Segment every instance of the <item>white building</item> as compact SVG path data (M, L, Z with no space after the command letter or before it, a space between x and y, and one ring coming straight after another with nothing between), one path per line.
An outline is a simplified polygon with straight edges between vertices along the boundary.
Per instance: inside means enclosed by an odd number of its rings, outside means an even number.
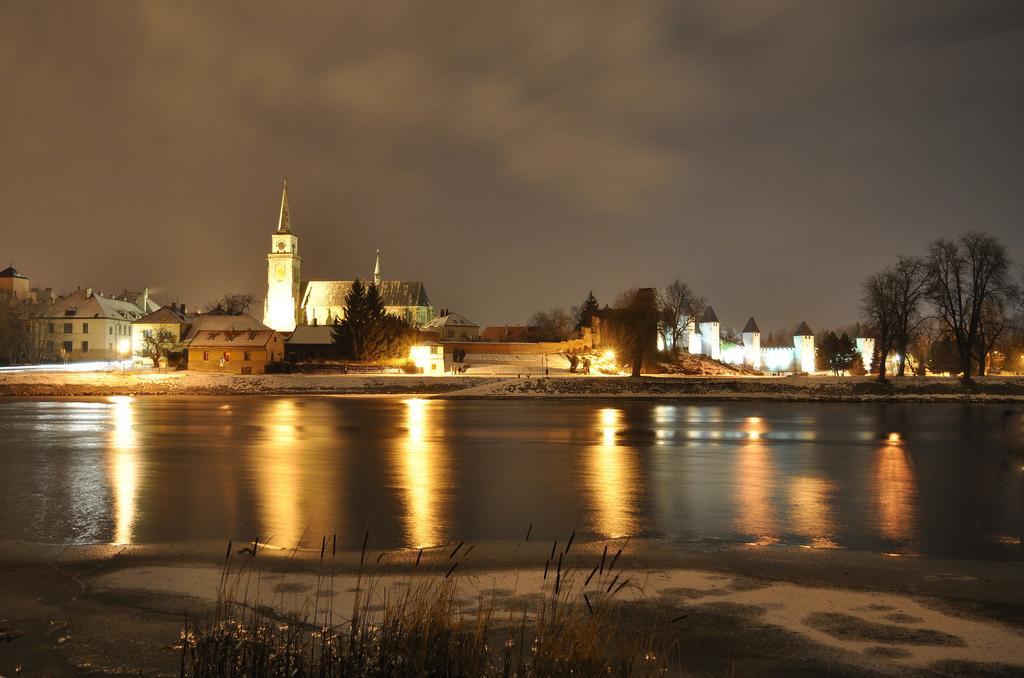
M148 289L140 293L125 292L116 297L95 293L90 286L58 298L38 308L32 316L32 321L43 342L44 354L48 359L74 361L105 361L128 358L131 354L132 322L161 308L148 297Z

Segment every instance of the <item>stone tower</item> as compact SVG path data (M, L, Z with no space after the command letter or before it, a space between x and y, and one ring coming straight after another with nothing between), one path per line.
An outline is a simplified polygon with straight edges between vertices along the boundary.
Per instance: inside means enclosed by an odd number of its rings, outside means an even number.
M301 272L301 258L298 253L298 238L291 233L290 215L287 190L287 180L284 180L278 226L272 237L271 250L267 256L268 266L268 289L265 305L263 323L274 330L282 332L290 332L295 329L298 318L300 298Z
M806 322L801 322L796 331L794 337L794 370L810 374L816 370L814 338L813 334Z
M742 331L742 336L744 363L749 367L759 370L761 369L761 357L760 334L759 328L753 317L750 317L747 322Z
M705 308L699 324L702 346L701 353L715 360L720 360L720 322L711 305Z

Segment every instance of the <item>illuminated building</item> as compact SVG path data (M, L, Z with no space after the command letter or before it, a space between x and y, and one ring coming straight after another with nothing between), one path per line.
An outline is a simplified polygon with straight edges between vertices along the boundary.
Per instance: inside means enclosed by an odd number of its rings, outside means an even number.
M328 325L344 319L345 299L355 280L302 280L301 271L302 260L298 253L298 237L292 232L286 180L282 193L278 224L271 241L271 250L267 255L267 295L264 307L264 324L279 332L292 332L299 325ZM433 310L422 282L385 280L382 275L380 253L378 249L372 279L379 291L386 313L402 318L418 327L433 319Z

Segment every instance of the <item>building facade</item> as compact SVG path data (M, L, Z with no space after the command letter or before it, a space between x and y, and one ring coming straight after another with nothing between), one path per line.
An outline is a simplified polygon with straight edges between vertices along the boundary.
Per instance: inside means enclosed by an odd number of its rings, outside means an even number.
M38 306L30 319L43 345L43 357L48 360L83 361L106 361L130 358L132 341L132 322L156 310L160 307L148 297L148 289L139 294L125 293L118 297L110 297L94 292L90 286Z

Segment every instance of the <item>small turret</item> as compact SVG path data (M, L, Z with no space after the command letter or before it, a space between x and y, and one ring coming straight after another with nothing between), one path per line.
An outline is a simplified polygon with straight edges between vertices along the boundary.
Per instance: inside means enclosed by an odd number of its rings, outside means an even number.
M712 306L708 305L700 319L700 331L702 348L701 353L715 360L720 360L720 324Z
M762 364L761 357L760 330L753 317L750 317L747 322L742 331L742 336L744 359L744 363L748 366L754 369L760 369Z
M374 272L373 276L374 284L375 286L380 287L382 282L381 263L380 256L380 251L378 248L376 251L376 259Z

